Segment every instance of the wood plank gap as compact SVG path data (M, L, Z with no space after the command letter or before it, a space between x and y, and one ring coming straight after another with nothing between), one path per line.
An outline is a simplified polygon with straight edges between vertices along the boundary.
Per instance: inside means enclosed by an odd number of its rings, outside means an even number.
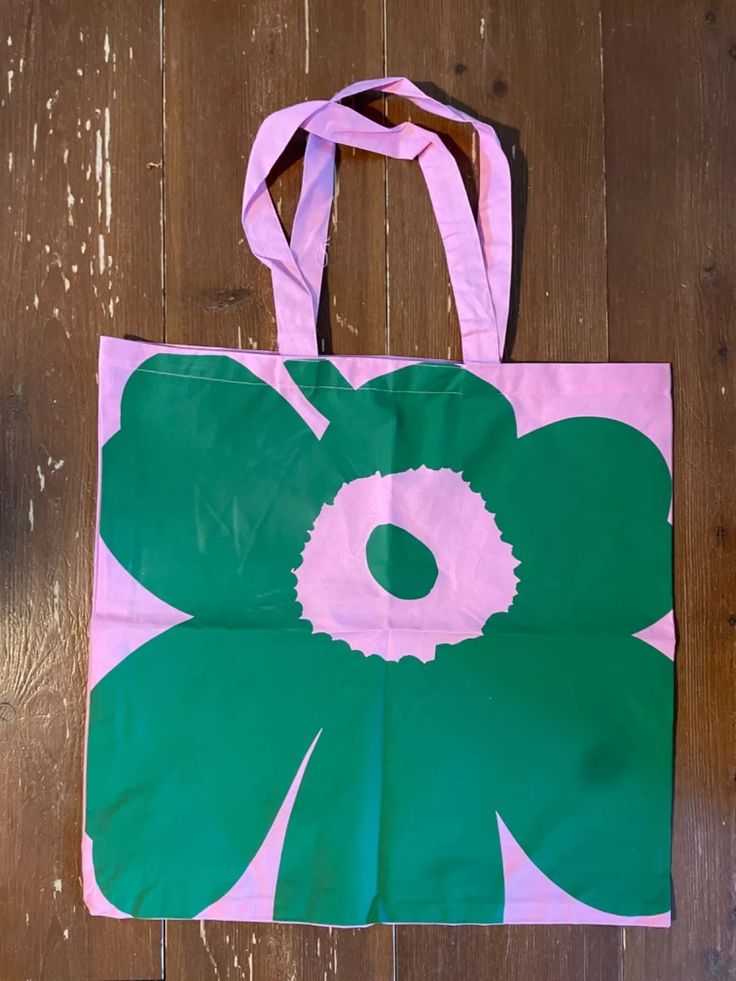
M159 186L160 200L160 231L161 253L161 281L163 342L167 341L166 267L166 190L165 171L166 149L166 72L165 17L164 0L160 0L159 17L159 40L161 83L161 153Z
M390 278L388 245L389 221L388 157L383 158L384 204L384 261L385 299L385 349L387 354L391 353L390 293ZM382 0L382 73L385 78L388 70L387 39L387 0ZM388 96L382 95L382 112L385 118L387 113ZM394 955L395 959L395 928L392 933Z
M604 42L603 33L603 9L599 7L598 14L600 65L601 113L601 131L602 149L601 153L602 167L602 193L603 197L602 220L603 249L606 261L605 268L605 304L604 308L605 326L606 361L610 361L609 298L609 269L607 260L608 250L608 207L606 161L606 122Z

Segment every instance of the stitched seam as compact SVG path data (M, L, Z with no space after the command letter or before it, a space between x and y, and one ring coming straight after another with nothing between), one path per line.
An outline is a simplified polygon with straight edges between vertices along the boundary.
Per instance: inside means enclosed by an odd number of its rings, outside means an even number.
M366 391L374 391L392 394L439 395L462 396L462 392L456 392L437 390L401 390L395 389L363 386L357 389L346 386L335 386L316 385L307 387L309 391L328 390L347 392ZM152 369L138 368L136 372L173 377L249 386L256 387L271 387L267 382L263 381L254 382L241 380L217 378L208 376L162 371Z

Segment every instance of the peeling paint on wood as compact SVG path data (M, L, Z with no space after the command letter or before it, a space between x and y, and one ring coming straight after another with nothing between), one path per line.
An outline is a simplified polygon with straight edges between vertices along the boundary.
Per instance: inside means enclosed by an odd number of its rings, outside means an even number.
M3 459L0 477L0 723L5 741L0 763L5 833L0 838L0 863L5 872L0 898L0 975L4 981L154 980L161 977L161 931L158 923L123 923L87 916L80 893L81 780L92 534L94 518L97 340L102 327L130 333L147 320L149 337L163 337L163 300L160 289L159 183L151 180L144 161L160 154L162 140L159 17L145 5L126 4L116 10L109 63L104 61L104 40L110 9L87 0L47 5L20 0L2 9L0 153L8 191L0 219L4 274L0 283L1 387ZM97 279L98 233L105 236L105 268L99 305L81 255L93 253ZM135 45L136 58L113 100L113 49ZM95 168L96 132L102 133L102 213L86 181ZM112 209L119 204L132 218L119 227ZM135 136L123 146L116 143L118 125ZM125 257L124 272L108 260ZM112 300L116 319L108 319Z

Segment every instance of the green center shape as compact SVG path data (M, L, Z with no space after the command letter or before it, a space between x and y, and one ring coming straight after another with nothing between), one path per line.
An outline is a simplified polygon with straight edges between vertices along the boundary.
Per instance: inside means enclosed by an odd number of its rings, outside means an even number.
M369 569L375 580L388 592L399 599L414 600L426 596L434 586L438 573L437 563L430 549L411 533L393 524L388 523L376 526L366 542L366 558Z

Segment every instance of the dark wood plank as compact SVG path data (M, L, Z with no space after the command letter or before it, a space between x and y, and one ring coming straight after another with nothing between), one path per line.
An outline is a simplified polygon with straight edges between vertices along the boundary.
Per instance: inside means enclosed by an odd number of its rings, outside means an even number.
M460 6L435 0L419 6L387 0L387 72L431 82L430 94L445 92L471 113L504 125L499 134L511 159L514 188L514 216L517 234L524 230L521 292L511 306L520 313L512 353L515 360L570 361L607 360L607 343L602 89L598 3L582 0L573 5L501 2L492 8L474 0ZM588 976L607 981L619 978L621 938L618 928L514 927L397 927L396 963L398 981L450 981L480 976L551 981ZM421 177L411 168L390 162L388 170L390 325L392 351L421 356L460 357L455 309L447 306L448 288L443 256ZM430 124L453 139L465 174L472 169L473 144L464 127ZM411 110L411 117L424 125L431 118ZM403 107L390 110L394 120L407 114Z
M327 97L352 79L381 75L381 7L298 0L259 0L245 6L232 0L216 4L173 0L166 5L165 34L166 88L166 300L167 340L177 343L269 348L276 345L270 275L249 253L240 225L240 201L247 154L260 121L271 111L302 99ZM392 970L392 930L330 930L295 926L170 922L167 926L167 979L216 978L321 981L326 978L389 980ZM333 350L344 353L377 353L383 350L385 326L384 164L378 157L347 151L339 175L339 199L332 218L328 300L323 321L331 320ZM287 226L294 212L301 168L292 162L278 178L273 191ZM298 160L298 147L289 159Z
M397 927L396 960L396 981L465 981L469 979L533 979L537 981L574 981L588 978L597 981L617 981L620 977L620 963L618 957L617 928L572 926L492 927L469 926L455 927L421 926Z
M382 74L381 8L313 0L305 5L301 0L259 0L244 7L233 0L214 4L173 1L166 6L166 281L167 339L173 342L267 349L276 346L270 273L251 255L240 226L240 206L247 155L260 122L271 112L295 102L328 97L353 79ZM384 348L385 235L383 215L384 163L379 157L349 150L344 154L330 230L329 311L335 353L375 353ZM301 142L288 156L272 192L285 222L289 226L299 193Z
M445 92L460 108L503 125L500 134L511 161L515 192L514 215L517 232L523 233L522 273L518 335L513 346L513 359L553 361L606 360L607 353L602 91L598 0L579 0L574 5L500 2L492 8L479 0L459 5L439 0L413 5L387 0L387 75L406 74L434 95ZM391 161L388 168L389 270L392 350L403 353L447 357L448 344L454 357L459 353L454 307L448 311L445 261L418 168ZM462 169L467 173L472 164L472 145L466 126L451 126L411 109L410 117L448 134L457 145ZM407 117L405 106L390 110L393 119Z
M183 924L187 929L173 929L180 924L167 923L167 981L211 978L220 981L322 981L326 978L330 981L393 981L391 927L377 926L357 930L283 924L271 925L200 922L196 924Z
M736 436L734 397L736 342L736 235L733 218L736 159L736 3L642 3L628 0L604 3L604 51L606 102L611 357L623 360L673 361L675 401L675 538L676 602L680 639L678 654L678 711L673 869L676 919L670 931L626 931L625 981L678 981L736 977L736 943L733 874L736 863L736 810L734 802L735 693L736 498L733 491Z
M43 4L21 1L1 6L2 97L0 135L3 182L0 240L3 267L0 306L3 447L0 468L0 605L3 615L0 691L2 832L0 846L3 887L0 893L0 975L8 981L66 981L161 977L161 924L122 922L89 917L83 907L80 874L83 732L96 476L96 363L98 334L147 330L155 336L161 333L159 172L146 169L161 153L161 102L157 4L62 2Z

